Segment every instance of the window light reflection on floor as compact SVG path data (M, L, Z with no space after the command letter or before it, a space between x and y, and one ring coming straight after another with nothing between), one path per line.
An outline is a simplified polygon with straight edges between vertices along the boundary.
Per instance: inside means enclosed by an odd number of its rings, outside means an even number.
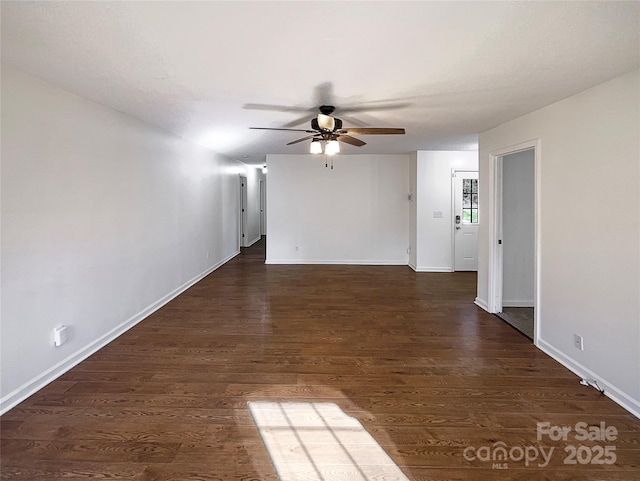
M291 402L248 402L249 409L278 475L280 481L294 481L302 479L306 481L370 481L384 479L384 481L409 481L408 479L358 420L347 415L335 403Z

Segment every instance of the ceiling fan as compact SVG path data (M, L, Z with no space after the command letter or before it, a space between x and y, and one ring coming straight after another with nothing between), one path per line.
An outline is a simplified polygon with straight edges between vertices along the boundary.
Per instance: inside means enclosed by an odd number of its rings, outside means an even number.
M251 127L251 129L302 132L312 134L286 144L291 145L311 139L310 149L310 153L315 154L323 153L329 156L339 153L339 143L342 142L359 147L367 144L352 135L376 135L405 134L404 128L377 128L373 127L357 128L343 128L342 120L331 115L335 112L335 107L331 105L321 105L319 108L320 113L316 117L311 120L311 129L272 128L264 127Z

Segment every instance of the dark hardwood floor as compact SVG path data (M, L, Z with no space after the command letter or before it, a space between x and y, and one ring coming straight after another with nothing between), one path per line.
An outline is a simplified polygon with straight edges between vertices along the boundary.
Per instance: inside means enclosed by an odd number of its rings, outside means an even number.
M358 419L411 480L588 480L627 481L640 479L640 421L592 388L582 387L574 375L536 348L523 335L474 305L476 281L475 273L416 273L406 267L264 265L264 240L225 265L103 349L1 417L1 472L3 480L47 481L56 480L273 480L277 478L246 405L249 400L265 400L333 402ZM577 441L573 430L566 440L536 439L537 421L574 428L577 423L612 426L619 432L615 441ZM512 450L506 466L471 458L470 448L494 449L498 444ZM555 449L547 467L515 459L525 448ZM614 464L580 464L608 444L616 447ZM573 447L584 445L576 464L563 464Z

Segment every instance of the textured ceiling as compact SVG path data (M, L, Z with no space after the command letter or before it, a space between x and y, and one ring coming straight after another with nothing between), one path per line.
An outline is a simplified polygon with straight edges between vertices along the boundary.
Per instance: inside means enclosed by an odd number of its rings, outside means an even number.
M640 2L246 2L16 2L2 1L2 62L36 75L63 88L250 164L260 164L268 153L307 153L308 142L286 147L286 143L300 137L296 133L252 131L249 126L308 128L308 119L321 103L333 103L346 126L405 127L406 136L362 136L369 145L359 148L345 145L342 153L396 153L433 149L475 149L478 133L639 67ZM354 107L367 107L363 112L339 112Z

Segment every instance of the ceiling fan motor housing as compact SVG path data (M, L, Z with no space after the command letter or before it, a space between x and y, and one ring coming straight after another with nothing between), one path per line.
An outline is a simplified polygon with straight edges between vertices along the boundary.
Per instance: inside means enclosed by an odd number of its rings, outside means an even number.
M333 118L333 124L332 128L325 128L321 127L318 118L315 118L311 120L311 128L315 130L322 131L333 131L342 129L342 123L341 119L331 117L332 120ZM326 114L322 114L320 115L324 115Z

